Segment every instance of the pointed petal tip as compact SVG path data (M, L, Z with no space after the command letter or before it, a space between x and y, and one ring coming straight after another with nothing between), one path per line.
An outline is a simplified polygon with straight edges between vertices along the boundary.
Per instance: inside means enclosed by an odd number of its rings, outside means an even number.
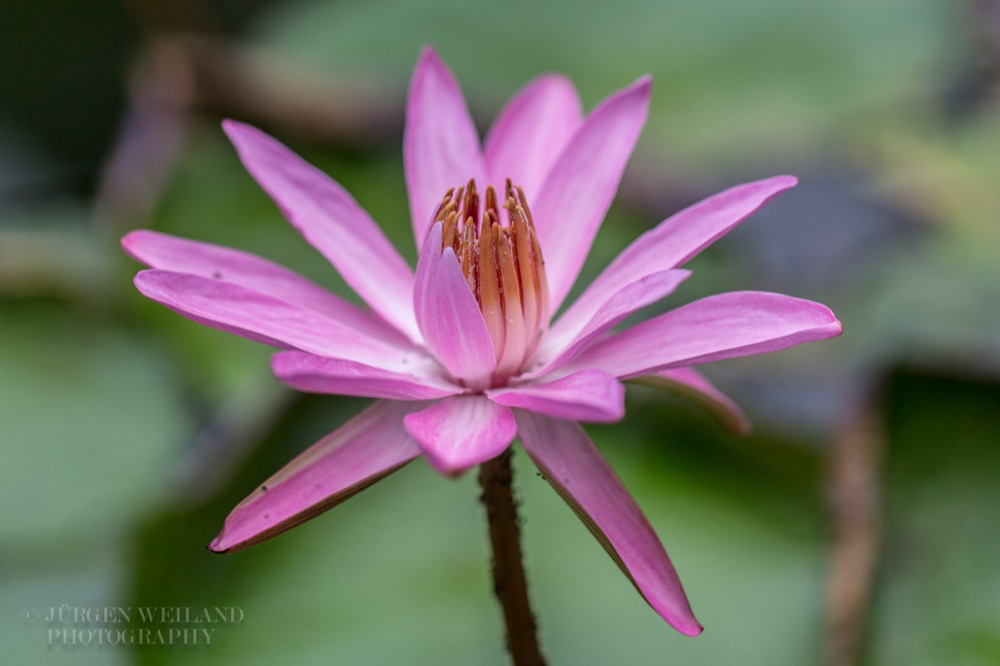
M672 628L684 636L695 637L703 632L704 628L696 618L685 598L683 608L669 608L640 592L643 598L658 615Z
M783 189L786 189L797 186L799 181L796 176L788 174L782 174L770 179L774 182L783 186Z
M614 93L607 99L635 97L641 99L644 103L648 105L652 95L653 79L652 75L648 74L644 74L627 86Z
M841 321L834 316L831 314L833 317L833 321L830 327L835 331L831 337L838 337L843 334L843 325Z
M150 274L157 269L154 269L147 268L140 271L133 277L133 283L136 288L145 295L149 296L146 291Z
M695 637L703 633L704 627L692 617L689 622L673 624L670 625L683 635L691 637Z
M765 205L778 195L798 185L799 181L798 177L790 174L780 174L773 176L764 178L732 187L720 193L720 195L733 191L738 191L745 188L749 188L752 190L763 191L767 193L754 210L754 213Z
M252 140L254 134L264 134L260 130L246 123L227 118L221 121L221 128L229 140L237 150L237 153L242 157L242 151L246 146L248 141Z
M471 468L479 464L478 459L470 459L454 457L446 457L438 455L427 447L421 447L422 451L423 457L430 467L439 474L450 479L457 479ZM406 420L413 414L404 417L404 426L411 435L415 426Z
M422 64L429 61L441 61L441 59L433 45L428 42L421 47L418 58L418 64Z
M817 327L829 338L839 337L843 332L843 324L837 317L831 308L819 302L802 300L802 302L814 305L820 313L820 318L824 318L828 320Z
M251 538L240 541L236 541L227 538L226 529L224 528L205 548L210 552L217 555L225 555L245 550L252 546L257 544L266 539L256 538Z
M449 461L424 451L424 457L427 462L436 472L449 479L457 479L477 463L466 464L456 461Z
M245 540L242 542L233 541L227 533L225 524L220 531L206 547L208 551L219 555L232 553L246 548L255 542L252 540Z
M248 149L252 147L252 142L261 140L277 144L277 140L258 128L242 121L227 118L221 121L221 126L223 131L237 150L238 154L242 157L244 149Z
M458 479L474 467L481 465L501 455L506 448L505 448L489 458L485 459L477 458L474 460L449 460L438 456L425 450L423 456L427 462L436 472L449 479Z
M634 117L639 117L643 120L639 130L644 124L652 94L653 78L650 74L644 74L628 85L615 91L601 101L591 112L592 117L608 107L614 108L618 105L625 104L625 109L630 107L629 100L637 102L642 113ZM632 114L638 113L633 109Z
M236 140L235 136L244 131L252 129L252 127L244 122L229 118L225 118L220 123L223 130L231 140L235 141Z
M748 217L767 204L775 197L798 185L799 181L798 177L790 174L780 174L768 177L734 186L719 193L717 197L722 197L732 193L741 192L752 193L752 196L762 196L754 208L744 217ZM709 197L706 202L711 200L715 197Z
M154 267L154 263L148 255L151 250L153 254L165 244L172 242L175 238L163 233L147 229L136 229L130 231L121 237L120 243L124 251L133 259L150 268Z
M571 79L565 75L557 72L547 72L539 75L528 84L530 86L535 86L550 85L564 87L576 93L576 89Z
M796 343L818 341L838 337L843 333L843 326L830 307L815 301L765 292L745 292L756 296L758 294L766 297L783 299L800 311L803 317L808 318L808 323L802 322L803 331L807 336L799 339Z
M421 49L414 72L413 79L415 80L426 72L431 71L448 79L454 78L446 63L433 46L429 44L425 44Z
M140 244L144 238L149 233L145 230L140 229L131 231L121 237L120 242L122 249L133 259L142 263L147 264L137 256L136 246Z

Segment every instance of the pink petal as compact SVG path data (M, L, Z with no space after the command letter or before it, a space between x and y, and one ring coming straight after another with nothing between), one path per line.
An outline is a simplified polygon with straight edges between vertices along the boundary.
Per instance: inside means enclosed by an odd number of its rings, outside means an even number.
M607 98L594 110L575 134L552 167L542 186L537 200L531 203L550 286L551 311L556 311L576 279L603 219L613 199L626 165L646 119L651 92L651 78L644 76L628 87Z
M151 267L225 281L297 306L334 318L364 334L373 336L390 343L408 346L406 338L379 318L340 298L294 272L254 255L226 247L194 241L147 230L137 230L126 235L122 240L123 248L135 259Z
M380 401L305 451L270 478L232 510L226 519L222 530L208 547L215 552L231 552L257 544L303 523L383 478L419 455L420 450L404 429L402 423L404 415L421 407L421 403Z
M702 299L639 324L592 346L570 363L565 369L597 368L624 378L636 377L667 369L701 364L724 359L777 351L802 343L834 337L842 332L841 324L827 307L818 303L782 295L762 292L731 292Z
M485 157L492 183L501 187L507 178L524 188L530 202L537 195L549 170L583 120L580 101L572 83L562 76L546 75L537 78L520 91L501 111L485 139Z
M419 334L411 308L413 272L371 218L341 186L276 140L257 129L228 119L223 126L248 171L271 197L294 227L333 265L352 288L369 306L413 341L420 342Z
M674 368L635 378L634 382L677 392L701 404L719 417L729 428L740 434L749 434L752 428L750 421L738 405L713 385L703 374L692 368Z
M624 386L610 374L595 370L586 370L549 382L487 390L486 395L493 401L501 405L526 409L560 419L575 420L587 422L615 422L624 418Z
M605 333L636 311L669 295L685 280L691 275L690 271L675 269L653 273L625 286L600 306L582 328L576 330L558 323L547 334L537 356L541 368L530 372L529 377L541 376L564 365L596 341Z
M196 322L274 346L298 349L321 355L348 359L386 369L403 372L421 359L422 350L391 345L362 333L331 317L287 303L232 283L198 276L154 269L139 272L134 281L139 291L149 298Z
M420 56L410 83L403 142L404 164L413 228L417 248L421 247L438 205L447 191L465 185L470 178L475 178L481 189L485 187L487 174L478 134L467 108L463 94L453 75L432 48L426 46Z
M272 370L276 376L290 386L298 390L308 392L402 400L429 400L462 393L465 389L450 382L434 373L436 363L430 360L422 367L413 367L410 373L394 372L342 359L324 357L298 351L286 351L275 354L272 358Z
M796 179L790 176L779 176L737 186L702 201L668 218L638 238L615 259L586 289L553 326L553 330L578 330L609 297L624 286L654 272L680 266L762 207L772 198L795 185Z
M452 247L441 252L441 223L433 226L424 243L418 264L414 298L414 308L419 326L428 347L437 359L451 372L452 376L472 388L483 388L489 384L490 377L496 366L496 354L480 309L463 275Z
M514 417L510 408L492 402L481 395L471 395L446 398L421 411L407 415L404 419L405 428L417 442L433 466L442 473L452 475L497 456L505 450L517 433Z
M676 629L686 635L697 635L703 630L692 612L676 572L665 550L641 510L580 426L570 421L559 421L521 410L516 413L518 429L524 447L549 482L587 526L654 610Z

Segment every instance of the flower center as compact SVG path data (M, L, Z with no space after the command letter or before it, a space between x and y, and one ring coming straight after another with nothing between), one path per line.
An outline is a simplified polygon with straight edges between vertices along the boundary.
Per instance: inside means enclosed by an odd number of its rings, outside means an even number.
M442 250L451 246L460 262L466 280L480 307L496 353L497 365L493 378L494 386L518 373L536 349L547 328L549 319L549 292L541 250L538 243L531 214L523 190L507 179L502 216L493 186L487 186L482 216L479 212L479 196L473 179L467 185L447 192L435 215L435 222L442 222Z

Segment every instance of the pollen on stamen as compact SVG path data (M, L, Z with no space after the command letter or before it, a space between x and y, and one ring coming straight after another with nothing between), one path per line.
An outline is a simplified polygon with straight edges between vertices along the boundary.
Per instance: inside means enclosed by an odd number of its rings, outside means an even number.
M536 349L547 328L549 315L549 294L544 264L533 221L523 190L508 179L505 184L504 200L501 208L493 185L487 186L480 211L480 199L474 179L462 187L450 189L443 198L433 219L442 224L442 250L451 246L459 260L465 279L481 310L496 354L497 366L493 379L495 385L518 373Z

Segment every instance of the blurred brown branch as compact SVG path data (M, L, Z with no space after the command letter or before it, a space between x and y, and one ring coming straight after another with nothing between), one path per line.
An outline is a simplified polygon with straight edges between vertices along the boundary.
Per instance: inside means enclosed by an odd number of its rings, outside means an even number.
M882 531L880 475L882 450L879 411L867 405L847 426L836 443L833 454L831 505L835 530L828 594L827 665L832 666L849 666L859 663L862 643L868 618Z
M105 167L97 200L97 210L119 228L132 226L150 214L174 168L185 139L191 117L198 113L229 115L276 130L283 136L299 136L352 149L395 143L402 128L401 86L344 75L337 77L323 76L278 57L219 38L190 35L170 35L151 38L135 64L130 90L130 102L119 138Z

